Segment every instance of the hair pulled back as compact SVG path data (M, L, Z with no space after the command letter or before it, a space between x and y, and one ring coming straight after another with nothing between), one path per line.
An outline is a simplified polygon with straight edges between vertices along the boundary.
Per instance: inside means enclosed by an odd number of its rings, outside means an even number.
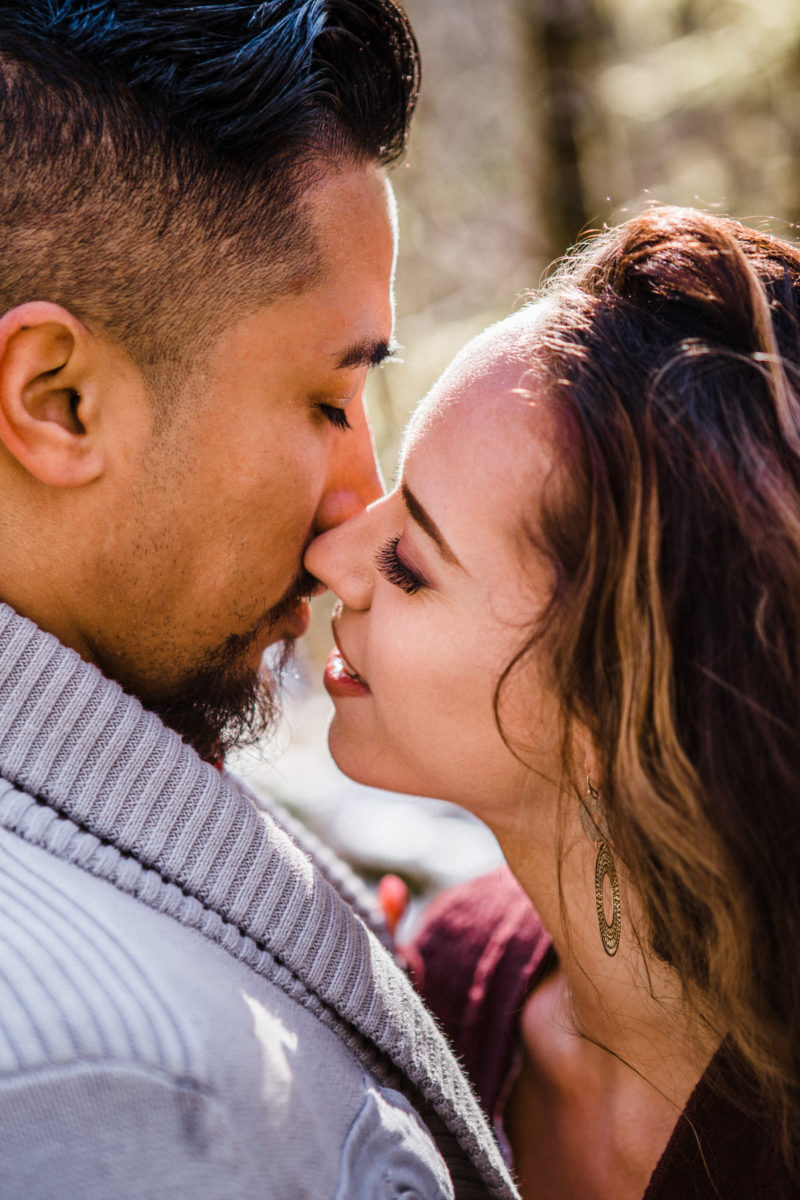
M800 254L793 245L727 220L684 209L656 208L601 236L563 262L548 286L550 316L534 353L561 432L560 491L546 503L543 530L557 578L547 633L565 718L587 726L602 761L601 792L612 842L641 898L648 926L640 934L676 970L696 1008L730 1047L759 1109L767 1108L782 1130L786 1158L796 1172L800 1158L800 371Z

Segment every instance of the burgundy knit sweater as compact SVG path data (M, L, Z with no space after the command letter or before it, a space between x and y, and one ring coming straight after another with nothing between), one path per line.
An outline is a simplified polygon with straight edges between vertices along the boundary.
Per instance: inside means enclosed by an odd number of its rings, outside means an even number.
M418 988L448 1034L487 1113L494 1119L505 1095L519 1044L519 1015L526 999L548 967L553 952L551 941L529 901L509 870L505 868L446 892L431 905L422 930L407 953ZM695 1089L652 1176L643 1200L799 1200L800 1191L785 1172L774 1132L721 1097L711 1078L724 1080L730 1067L720 1050Z

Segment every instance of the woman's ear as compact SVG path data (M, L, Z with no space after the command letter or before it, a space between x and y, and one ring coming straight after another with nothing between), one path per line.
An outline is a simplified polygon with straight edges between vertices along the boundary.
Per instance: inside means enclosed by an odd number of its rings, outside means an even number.
M599 788L602 777L602 764L600 755L588 730L584 725L576 721L571 730L571 755L572 761L575 765L576 785L584 797Z
M76 487L93 481L102 474L104 464L101 441L98 435L99 368L96 337L66 309L48 302L29 302L7 312L0 319L0 443L24 470L49 487Z

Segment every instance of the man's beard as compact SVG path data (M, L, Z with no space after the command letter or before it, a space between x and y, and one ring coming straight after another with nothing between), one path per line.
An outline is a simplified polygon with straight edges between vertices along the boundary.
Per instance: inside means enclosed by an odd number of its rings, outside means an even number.
M246 634L231 634L222 644L212 651L171 691L150 702L148 706L205 760L218 764L231 749L254 745L275 728L280 714L279 692L281 683L294 654L294 638L285 638L276 643L269 669L254 669L246 663L255 642L268 640L270 633L284 621L301 600L308 597L318 586L315 579L302 570L282 598Z

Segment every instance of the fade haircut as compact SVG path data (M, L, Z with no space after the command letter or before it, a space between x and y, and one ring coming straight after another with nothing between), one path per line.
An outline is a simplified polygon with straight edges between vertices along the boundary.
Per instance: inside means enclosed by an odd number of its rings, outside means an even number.
M3 312L33 298L58 303L120 343L156 388L187 368L223 312L225 320L310 284L318 271L314 242L302 200L324 170L394 161L403 151L419 85L419 57L411 26L394 0L286 0L159 3L155 0L25 0L25 4L0 3L0 264L0 302Z

